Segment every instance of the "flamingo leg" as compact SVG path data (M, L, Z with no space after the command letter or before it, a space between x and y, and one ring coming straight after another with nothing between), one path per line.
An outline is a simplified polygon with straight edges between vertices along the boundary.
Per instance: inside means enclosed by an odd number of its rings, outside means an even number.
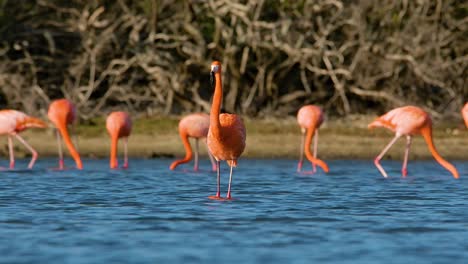
M206 139L205 142L207 148L207 152L211 162L212 166L212 170L215 171L216 171L217 166L215 161L214 158L209 150L208 145L207 147Z
M64 169L64 165L63 152L62 148L61 137L59 132L57 128L56 131L56 135L58 148L59 162L59 169L62 170Z
M123 138L124 150L124 161L123 168L128 168L128 137L124 137L126 138Z
M380 161L385 154L390 148L398 139L402 135L397 134L396 135L382 151L375 159L374 162L376 166L383 176L383 177L387 178L388 176L384 169L383 168L380 164Z
M10 169L14 169L15 165L14 153L13 144L12 138L10 134L8 137L9 157L10 155L10 163L9 167Z
M315 133L314 137L314 141L313 156L315 158L317 157L318 143L318 129L316 129L314 135ZM316 164L314 163L312 164L313 168L313 173L317 172L316 171Z
M194 163L194 171L198 171L199 167L199 160L198 156L199 150L199 140L197 137L195 140L195 146Z
M301 137L301 141L300 154L299 161L297 166L297 170L299 173L302 169L303 161L304 150L305 132L306 130L303 128L301 128L301 133L302 133Z
M228 190L227 194L226 199L231 199L231 189L232 177L233 171L233 167L231 164L230 169L230 174L229 179Z
M33 166L38 156L38 155L34 148L33 148L18 134L14 134L17 139L32 153L32 157L30 162L28 166L28 169L31 169Z
M217 189L216 198L220 198L220 162L218 159L217 164Z
M79 152L78 139L78 137L76 133L75 134L76 128L76 127L74 123L73 123L70 128L70 132L72 136L74 146L75 146L77 152Z
M406 136L407 141L406 144L404 158L402 170L402 176L405 177L407 176L407 168L409 152L411 144L411 136L407 135L409 136Z

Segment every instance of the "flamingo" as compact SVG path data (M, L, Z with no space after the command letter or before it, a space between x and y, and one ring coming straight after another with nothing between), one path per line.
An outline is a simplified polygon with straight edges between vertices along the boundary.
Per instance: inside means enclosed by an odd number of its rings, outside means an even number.
M300 172L302 168L304 151L308 160L312 163L313 167L313 173L317 172L316 171L316 165L320 166L325 172L329 171L327 164L321 160L316 158L317 154L318 134L318 129L323 121L323 113L321 108L317 106L313 105L307 105L300 108L297 115L297 119L301 129L302 136L300 154L300 158L298 164L297 171ZM314 144L313 155L311 154L310 149L311 141L314 136ZM307 130L307 136L305 133Z
M220 161L225 159L230 167L230 172L228 190L226 199L231 199L231 188L233 167L237 167L237 160L245 149L246 131L242 119L237 115L224 113L220 115L220 110L223 94L221 73L222 69L219 61L213 61L211 65L211 84L215 86L215 88L210 115L210 124L207 139L207 143L209 150L216 160L217 166L217 192L215 196L210 196L211 199L222 199L220 196Z
M374 160L375 165L384 177L387 178L387 174L379 162L384 155L397 140L402 136L406 136L406 145L402 170L402 176L407 177L407 167L409 150L411 145L411 140L413 135L421 134L425 140L431 153L438 163L450 172L456 180L459 178L458 172L454 166L442 158L437 151L434 145L432 137L432 120L428 113L418 107L412 106L406 106L394 109L379 117L368 125L369 130L376 127L384 127L396 133L395 137L390 142Z
M119 111L108 114L106 121L106 127L111 139L110 164L110 168L114 169L118 167L117 153L118 139L123 137L124 143L124 161L123 168L128 168L128 138L131 132L132 126L132 121L128 113Z
M462 111L462 115L464 119L466 127L468 128L468 101L463 108Z
M64 164L62 148L61 143L60 136L63 138L68 149L75 162L78 169L82 169L83 168L81 159L79 154L75 148L70 138L67 126L73 123L76 117L76 108L69 100L65 99L59 99L52 102L49 107L48 112L48 117L57 129L56 131L58 147L59 157L59 168L60 170L64 169Z
M202 113L194 113L186 116L180 120L178 128L179 130L179 134L182 140L186 153L185 157L182 159L174 161L170 166L170 169L173 170L180 164L186 163L191 160L193 155L191 146L189 141L189 137L195 138L195 148L194 167L194 171L198 171L198 143L200 138L204 138L207 136L209 127L210 119L209 115ZM216 169L216 165L209 151L208 154L212 164L212 170L215 171Z
M47 127L47 124L41 120L37 118L31 117L22 112L14 110L0 110L0 135L8 135L8 142L10 159L10 163L9 168L14 170L15 162L14 155L13 142L12 137L16 137L32 154L32 157L28 167L30 170L32 168L38 156L36 150L27 143L19 134L21 132L30 127L45 128Z

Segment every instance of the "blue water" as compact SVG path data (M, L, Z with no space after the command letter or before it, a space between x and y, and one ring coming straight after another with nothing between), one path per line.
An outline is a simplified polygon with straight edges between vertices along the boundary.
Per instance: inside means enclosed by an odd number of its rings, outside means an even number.
M370 161L328 161L331 172L327 175L321 172L313 175L295 173L296 160L241 160L234 172L233 189L233 201L214 201L206 198L216 192L216 174L208 172L196 173L180 170L172 172L167 169L171 160L131 160L129 170L109 171L107 160L84 160L85 170L52 171L46 168L57 165L53 159L40 159L33 170L0 171L0 263L257 263L468 263L468 162L454 162L461 174L461 180L455 180L434 161L410 161L408 178L399 177L401 162L384 161L383 165L391 177L384 180ZM228 170L223 162L222 190L224 195L227 188ZM19 160L17 167L26 168L28 160ZM208 169L210 164L204 159L201 168Z

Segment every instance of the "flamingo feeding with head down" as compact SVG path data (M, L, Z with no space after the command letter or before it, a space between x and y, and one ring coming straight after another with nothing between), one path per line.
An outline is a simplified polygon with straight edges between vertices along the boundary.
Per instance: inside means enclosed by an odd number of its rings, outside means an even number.
M119 138L123 138L124 144L124 161L123 168L128 168L128 138L131 132L132 126L132 122L130 117L128 113L119 111L120 112L113 112L109 114L106 120L106 127L111 139L110 164L110 168L114 169L118 167L117 152L118 146L118 142Z
M10 159L10 163L9 168L13 169L15 165L13 142L12 137L16 137L32 154L32 157L28 167L30 170L32 168L38 156L38 155L34 148L29 145L19 134L21 132L28 128L34 127L41 128L46 128L47 124L41 120L33 117L31 117L22 112L14 110L0 110L0 135L8 135L8 143Z
M79 154L73 144L68 131L68 125L73 124L76 117L76 108L69 100L65 99L59 99L52 102L49 107L48 113L48 117L55 126L57 130L56 131L58 147L59 157L59 169L64 169L64 164L63 155L60 136L62 137L71 155L75 162L78 169L82 169L83 168L81 159Z
M191 146L189 141L189 137L195 138L195 144L194 167L194 171L198 171L199 165L198 163L199 145L198 143L200 138L206 138L209 129L210 119L209 115L202 113L194 113L196 114L191 114L184 117L180 120L178 127L180 137L183 143L184 147L186 153L184 158L179 160L174 161L170 166L170 170L174 170L178 165L189 162L192 158L193 154ZM211 161L213 170L216 170L216 165L210 153L208 152L209 157Z
M438 163L453 174L453 177L457 179L460 178L458 172L454 166L442 158L437 151L434 145L432 137L432 120L428 113L420 108L413 106L406 106L404 107L396 108L379 117L374 121L368 125L369 128L382 127L388 128L396 133L395 137L391 141L375 159L374 162L376 166L384 177L388 177L387 174L383 168L379 163L381 159L394 143L402 136L406 136L407 141L406 145L402 170L402 176L407 177L407 167L409 151L411 143L412 135L421 134L425 140L431 153Z
M231 188L233 167L237 166L237 160L245 149L246 131L242 120L238 115L232 114L220 113L223 94L221 73L222 69L219 61L214 61L211 65L211 84L215 86L215 88L210 115L210 124L207 138L207 142L209 150L216 160L217 164L217 192L215 196L209 196L213 199L221 199L220 194L220 161L225 159L230 167L230 172L228 190L226 199L231 199Z
M466 126L468 129L468 101L464 106L461 112L462 112L462 115Z
M313 167L313 173L317 172L316 171L316 165L320 166L325 172L330 171L326 163L319 159L317 159L318 130L323 121L323 113L320 107L313 105L307 105L300 108L297 115L297 120L301 128L302 138L301 143L300 154L300 158L298 164L297 170L299 173L302 169L304 151L308 160L312 163ZM314 136L314 142L313 155L310 151L310 146ZM304 133L307 131L307 134Z

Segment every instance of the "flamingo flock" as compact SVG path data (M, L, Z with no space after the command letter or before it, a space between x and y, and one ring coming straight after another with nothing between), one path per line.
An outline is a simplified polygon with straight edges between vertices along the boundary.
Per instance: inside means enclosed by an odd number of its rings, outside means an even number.
M210 74L211 84L214 88L213 99L210 114L196 113L188 115L181 119L179 123L179 134L186 153L184 158L176 160L170 165L169 170L175 170L179 165L190 162L194 158L194 171L199 171L199 139L203 140L207 147L213 170L217 176L217 185L216 194L208 198L218 200L232 200L231 188L232 184L233 168L237 166L238 160L246 147L246 129L240 116L233 114L220 113L223 98L222 75L222 69L220 61L212 61ZM408 158L413 135L422 135L434 159L443 167L450 172L455 179L459 179L459 173L453 165L441 157L434 144L432 137L432 121L430 115L419 107L413 106L406 106L396 108L377 118L368 125L369 129L384 127L394 132L395 136L374 160L375 165L384 178L389 176L379 162L400 137L406 137L406 144L402 168L402 177L406 177L408 173ZM317 171L317 166L327 173L330 171L328 165L317 157L318 147L318 130L324 121L323 112L319 106L311 105L305 105L298 110L297 121L302 133L299 161L297 167L297 172L303 172L303 154L312 165L312 174ZM76 169L83 169L83 164L77 149L71 138L69 128L75 122L77 115L76 106L68 99L59 99L52 102L49 107L47 116L55 128L59 155L58 169L62 171L65 167L62 146L62 139L75 163ZM13 142L13 137L20 141L33 155L28 165L29 170L33 167L38 156L37 151L18 134L28 128L48 128L47 123L39 119L15 110L0 110L0 135L7 135L10 160L9 169L13 169L15 165ZM111 140L109 167L113 169L118 169L117 148L119 139L123 139L124 149L123 169L128 168L128 141L132 128L132 121L129 113L118 111L109 114L106 120L106 127ZM225 198L221 197L220 187L221 183L221 161L226 161L230 169L228 190ZM466 126L468 129L468 102L461 111ZM189 138L195 138L195 153L193 153ZM313 152L310 151L313 140Z

